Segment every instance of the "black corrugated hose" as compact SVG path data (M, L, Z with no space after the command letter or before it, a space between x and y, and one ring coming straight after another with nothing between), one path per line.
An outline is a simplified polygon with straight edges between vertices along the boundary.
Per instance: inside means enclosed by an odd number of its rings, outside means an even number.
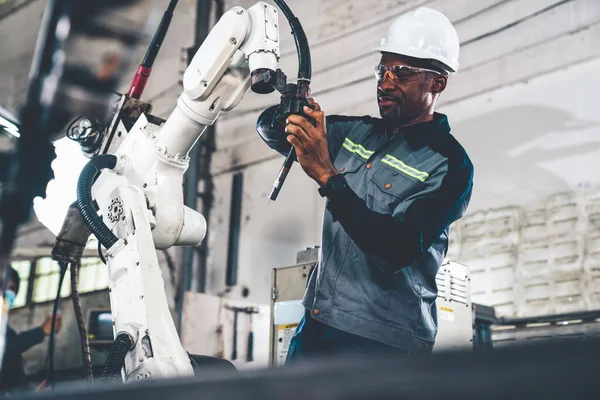
M312 73L312 66L310 49L306 35L298 18L293 13L284 0L274 0L275 4L279 7L288 21L292 29L292 33L294 37L297 51L299 67L298 72L298 79L304 79L310 82Z
M120 333L117 337L110 348L101 380L104 382L113 382L117 383L122 381L121 373L124 363L125 357L132 345L132 342L130 336L124 333Z
M83 169L80 175L77 186L77 200L80 211L87 225L101 244L108 250L112 246L119 240L104 223L98 215L93 203L91 189L97 175L104 169L113 169L116 165L117 157L113 155L98 155L90 160Z
M57 294L54 303L51 324L51 329L46 360L46 380L49 386L52 388L54 387L54 366L55 344L56 333L55 331L57 314L58 314L60 307L61 294L62 286L68 265L66 262L59 262L60 269L59 282L57 290Z
M76 320L80 335L80 343L82 354L82 359L87 383L89 386L93 386L93 373L90 348L89 339L81 305L78 288L78 277L80 265L79 262L71 263L71 294Z

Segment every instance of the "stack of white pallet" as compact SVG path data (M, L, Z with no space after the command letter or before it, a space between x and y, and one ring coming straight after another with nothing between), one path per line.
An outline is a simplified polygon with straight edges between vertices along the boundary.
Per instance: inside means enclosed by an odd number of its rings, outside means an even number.
M583 310L587 309L584 296L585 278L583 274L583 267L585 243L585 209L581 190L569 193L561 194L551 197L548 206L548 225L550 234L551 254L550 280L553 284L551 310L551 314L561 314Z
M468 266L471 272L472 292L473 302L494 306L498 315L507 316L513 316L516 311L515 299L518 298L519 287L515 272L518 259L518 237L520 214L519 209L511 207L502 209L476 213L462 219L460 223L461 242L460 247L460 259L462 263Z
M518 278L523 288L522 298L518 300L519 306L518 316L522 317L565 313L587 309L583 291L585 280L583 274L584 244L584 211L581 191L557 194L549 198L544 207L525 210L521 232L519 250Z
M486 270L485 264L481 261L484 250L478 241L484 236L485 222L485 212L478 212L465 217L455 224L460 232L460 246L458 246L460 253L458 257L452 260L461 260L469 269L471 273L472 287L476 289L472 293L472 300L476 302L480 301L485 295L487 291L485 285L485 281L482 277Z
M547 205L548 215L548 220L550 252L549 285L550 289L550 314L559 314L577 311L586 309L584 295L585 278L583 274L583 267L585 243L584 239L585 211L581 190L569 193L559 194L551 197Z
M522 317L533 315L547 314L549 302L548 292L550 247L548 240L548 226L547 209L543 207L523 211L522 223L520 228L519 251L519 262L517 268L517 278L522 288L521 297L517 299L518 307L517 316Z
M586 193L585 198L585 212L586 216L585 233L585 241L586 245L585 258L583 265L585 279L586 283L585 292L585 296L588 303L588 308L593 310L600 309L600 190L597 190Z
M476 212L465 217L457 222L459 234L453 244L459 255L449 258L468 266L472 275L473 302L495 307L497 315L503 317L522 317L558 314L600 309L600 188L596 188L555 194L536 206L525 209L509 208Z

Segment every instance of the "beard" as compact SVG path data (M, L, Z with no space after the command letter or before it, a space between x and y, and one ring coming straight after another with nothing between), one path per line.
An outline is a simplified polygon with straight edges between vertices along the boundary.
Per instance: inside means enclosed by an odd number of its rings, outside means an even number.
M384 108L380 106L379 108L381 117L384 123L387 127L393 128L399 125L402 125L407 122L407 116L405 110L401 105L398 104L393 107L388 107Z
M399 104L393 107L384 108L380 106L379 108L381 117L384 119L396 119L401 118L403 114L403 110L401 106Z

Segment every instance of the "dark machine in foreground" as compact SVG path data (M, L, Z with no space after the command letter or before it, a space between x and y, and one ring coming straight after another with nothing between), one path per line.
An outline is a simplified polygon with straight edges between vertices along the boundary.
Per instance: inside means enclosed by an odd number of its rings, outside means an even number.
M269 370L262 370L239 374L207 374L189 379L148 381L127 385L99 386L94 389L63 387L52 393L18 397L14 399L79 399L92 400L109 398L113 400L140 398L148 400L168 398L177 399L314 399L434 399L449 398L472 399L508 399L523 398L532 399L597 398L600 382L597 378L597 356L600 352L600 340L582 340L564 343L519 346L481 353L467 352L452 352L396 359L386 357L367 359L339 359L321 360Z

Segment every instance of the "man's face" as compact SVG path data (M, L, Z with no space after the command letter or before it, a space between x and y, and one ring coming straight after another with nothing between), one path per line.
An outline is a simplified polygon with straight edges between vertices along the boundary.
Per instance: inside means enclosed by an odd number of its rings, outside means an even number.
M418 117L433 104L436 95L445 88L446 79L445 75L421 71L415 65L411 65L409 58L389 53L383 53L380 63L389 71L398 71L403 79L394 79L393 74L384 74L383 80L377 82L377 96L381 118L393 120L397 123L407 123ZM394 68L397 66L405 66L415 68L412 70L405 70Z

